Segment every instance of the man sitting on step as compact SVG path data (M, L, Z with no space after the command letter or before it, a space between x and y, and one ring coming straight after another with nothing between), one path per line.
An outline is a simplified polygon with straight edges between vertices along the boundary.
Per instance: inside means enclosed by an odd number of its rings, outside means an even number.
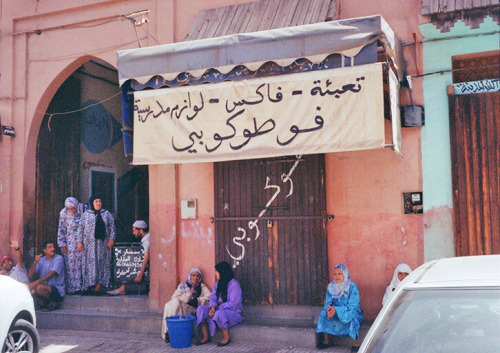
M149 230L148 226L146 222L142 220L138 220L132 225L134 237L141 239L141 245L144 250L144 257L141 268L138 274L134 280L135 283L140 283L143 281L145 273L148 267L149 261L150 237ZM126 284L124 281L121 286L111 291L106 292L111 295L126 295Z
M59 305L62 301L65 294L65 284L64 261L63 257L55 252L56 247L54 241L46 241L43 245L43 249L44 257L40 254L35 256L35 260L28 272L30 279L37 279L29 284L29 288L32 293L39 308L49 311L57 309Z

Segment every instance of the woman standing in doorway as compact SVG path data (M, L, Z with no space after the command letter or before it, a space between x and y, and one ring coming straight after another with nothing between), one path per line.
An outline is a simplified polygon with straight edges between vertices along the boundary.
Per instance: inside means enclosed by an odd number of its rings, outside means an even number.
M68 197L65 201L65 206L60 212L58 231L58 237L57 241L64 258L66 273L66 287L68 294L71 294L82 290L82 252L77 250L77 234L81 218L84 211L84 205L75 198L73 197Z
M110 283L111 265L111 249L114 244L115 234L115 227L113 217L109 211L102 208L102 201L100 197L96 196L92 196L89 201L90 207L82 216L78 230L77 239L77 247L79 251L84 251L83 266L83 289L87 290L93 287L98 295L102 290L102 286L109 287Z

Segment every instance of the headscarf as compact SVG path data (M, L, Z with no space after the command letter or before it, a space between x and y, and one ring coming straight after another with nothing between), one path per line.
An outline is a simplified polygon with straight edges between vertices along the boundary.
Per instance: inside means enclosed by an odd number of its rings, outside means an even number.
M99 239L102 240L105 238L106 234L106 227L101 215L101 210L95 210L93 202L97 199L101 199L102 202L102 200L100 196L93 195L90 199L89 202L91 209L96 216L96 220L94 234L95 239Z
M234 273L229 263L224 261L218 263L215 267L216 271L220 274L220 278L217 283L217 289L216 293L218 298L221 298L223 302L227 302L227 294L228 284L234 277Z
M342 296L348 296L349 290L351 283L351 277L346 265L342 264L343 263L339 263L334 266L334 270L338 268L342 271L344 277L343 281L339 283L332 281L328 286L328 290L334 299L338 299Z
M408 274L412 272L412 270L410 266L405 263L400 263L396 268L394 272L393 277L390 284L391 291L394 291L396 288L401 282L398 277L398 272L408 273Z
M191 282L191 275L195 272L199 273L200 275L200 279L197 285L200 285L201 283L202 278L202 274L201 270L197 267L193 267L189 272L186 283L187 282L192 286L193 284Z
M71 213L75 215L76 216L81 215L83 212L83 205L74 197L67 197L64 204L65 205L65 209L67 213ZM75 212L73 213L67 210L68 207L73 207L75 208Z
M187 304L192 306L196 308L198 305L198 298L201 294L202 287L201 289L201 287L202 273L200 269L196 267L193 267L189 272L187 279L185 282L181 283L179 287L182 293L184 293L190 291L190 289L194 287L195 291L190 299ZM196 272L200 274L200 279L197 285L193 285L191 281L191 275L195 272Z

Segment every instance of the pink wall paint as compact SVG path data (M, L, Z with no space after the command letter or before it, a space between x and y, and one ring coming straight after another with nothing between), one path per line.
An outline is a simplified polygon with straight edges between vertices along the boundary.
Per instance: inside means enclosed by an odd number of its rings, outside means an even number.
M152 306L158 308L162 307L164 303L170 299L178 283L178 217L179 217L177 184L178 180L178 173L176 166L172 165L153 165L149 167L149 181L150 189L155 191L149 193L150 197L150 239L151 243L150 258L150 298L153 302Z
M358 286L360 293L361 303L366 320L374 320L382 306L382 299L386 286L390 283L395 267L402 262L409 264L412 269L421 264L420 253L422 249L422 230L421 215L409 215L405 216L383 213L370 215L363 214L357 215L344 215L336 216L334 220L329 223L327 228L328 236L328 251L330 268L340 262L346 264L351 274L351 278Z
M327 224L327 234L330 275L334 265L339 262L345 263L351 272L352 278L359 288L366 319L373 320L381 308L381 303L385 288L389 284L395 267L401 262L406 262L413 268L423 263L422 215L402 215L402 192L421 191L422 180L419 156L420 134L418 129L403 129L403 152L402 156L389 149L327 154L326 162L327 213L336 217Z
M185 164L180 166L179 179L180 199L184 199L193 198L197 199L197 219L193 220L180 220L179 245L179 270L180 280L185 280L190 268L194 266L199 267L203 273L203 281L212 289L215 282L214 278L215 272L215 254L214 231L214 224L210 222L210 217L214 217L214 188L213 163L201 163L199 164Z

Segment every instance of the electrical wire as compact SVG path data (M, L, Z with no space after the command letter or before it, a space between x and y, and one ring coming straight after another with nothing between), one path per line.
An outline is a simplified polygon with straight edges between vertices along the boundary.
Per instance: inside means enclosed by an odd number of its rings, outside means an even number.
M41 114L49 116L48 125L48 130L51 131L50 124L52 117L62 115L67 115L76 113L84 111L94 106L96 106L107 101L112 99L122 94L121 90L120 92L117 93L105 99L95 103L89 105L83 108L78 109L65 112L48 113L46 112L36 111L36 113L41 113Z
M422 74L418 75L411 76L411 78L419 78L431 75L448 73L452 72L456 72L461 71L471 70L471 68L461 68L457 69L451 69L443 70L432 72ZM487 65L474 67L473 69L481 69L495 67L499 67L498 63L493 65Z

